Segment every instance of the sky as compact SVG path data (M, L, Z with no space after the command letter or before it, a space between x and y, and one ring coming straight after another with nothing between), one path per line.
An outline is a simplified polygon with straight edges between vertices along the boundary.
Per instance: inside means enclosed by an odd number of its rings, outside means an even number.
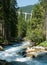
M38 0L17 0L17 3L19 7L30 5L34 5L34 4L38 3Z

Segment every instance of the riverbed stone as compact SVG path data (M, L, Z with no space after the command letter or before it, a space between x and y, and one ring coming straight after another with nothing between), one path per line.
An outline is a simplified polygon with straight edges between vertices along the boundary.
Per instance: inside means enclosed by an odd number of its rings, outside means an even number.
M3 51L3 47L1 45L0 47L0 51Z
M30 47L32 48L28 47L26 51L27 55L27 57L36 57L37 53L40 52L44 52L45 50L45 48L44 47L40 47L34 46L36 47ZM46 50L47 50L47 49L46 48Z

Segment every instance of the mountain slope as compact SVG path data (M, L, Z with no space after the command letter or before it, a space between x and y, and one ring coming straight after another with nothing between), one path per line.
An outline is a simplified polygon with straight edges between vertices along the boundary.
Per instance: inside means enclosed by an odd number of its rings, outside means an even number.
M34 5L31 5L27 6L21 7L20 6L19 11L22 10L24 12L31 13L32 9L33 9Z

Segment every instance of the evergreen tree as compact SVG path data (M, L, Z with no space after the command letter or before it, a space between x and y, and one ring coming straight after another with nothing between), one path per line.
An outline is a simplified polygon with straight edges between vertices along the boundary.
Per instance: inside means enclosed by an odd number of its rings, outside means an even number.
M4 23L3 16L3 11L2 0L0 0L0 42L3 42L3 35L4 37L3 32L3 21Z
M45 10L44 17L45 15L45 26L44 24L45 28L45 32L46 38L47 41L47 0L39 0L41 5L42 5L44 10Z
M3 5L4 17L4 25L5 37L8 41L14 41L16 37L17 33L17 5L15 0L4 0L6 1L3 0Z
M2 0L0 0L0 21L3 17L1 16L3 16L2 7Z
M23 38L26 34L26 24L23 13L22 12L21 10L20 13L18 16L18 26L17 24L18 32L18 38L19 40Z
M4 32L5 38L5 39L9 40L9 28L10 30L9 25L10 22L9 21L10 9L9 11L10 7L10 1L8 0L4 0L6 1L2 0L3 2L2 6L3 4L3 11L4 23L4 30L5 34Z
M11 40L15 40L17 37L17 26L18 22L17 15L17 4L16 0L11 0L10 11L10 20L11 18L10 25L11 23L10 28L11 34L10 32L11 36L10 34Z
M44 39L43 29L44 23L44 11L43 7L39 4L37 4L37 6L36 4L32 13L32 17L31 28L32 29L31 34L32 41L33 41L37 43L39 43L43 41Z
M42 42L44 39L43 29L44 21L44 10L43 8L40 4L36 4L34 7L33 11L32 12L32 16L31 20L28 21L27 26L27 35L26 33L27 37L28 38L32 41L38 43Z
M31 20L29 19L28 18L27 22L26 26L27 24L26 36L29 40L31 36Z

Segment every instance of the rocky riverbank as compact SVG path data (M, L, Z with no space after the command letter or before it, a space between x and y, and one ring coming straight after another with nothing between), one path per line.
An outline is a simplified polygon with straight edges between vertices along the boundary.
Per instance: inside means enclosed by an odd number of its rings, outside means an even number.
M42 53L47 53L47 48L46 47L38 46L34 46L32 47L28 47L26 51L27 55L26 53L27 57L32 57L30 58L35 57L38 55Z
M0 65L27 65L28 64L28 65L43 65L43 63L42 62L40 63L40 61L36 60L36 58L39 59L42 61L42 59L43 59L43 61L45 64L44 65L46 64L47 65L47 54L46 55L45 54L43 55L41 54L41 56L39 56L39 58L38 58L38 56L34 58L32 58L33 57L33 52L35 56L35 53L38 53L39 52L41 53L43 49L43 51L47 51L47 48L46 47L45 48L41 46L33 46L33 47L32 46L30 47L28 42L28 45L27 44L24 44L24 41L23 44L20 44L20 45L18 44L18 45L13 45L8 47L8 46L4 48L4 51L0 51ZM24 57L22 56L24 54L26 53L26 56L28 56L28 57ZM24 53L22 55L19 53L18 52ZM32 53L28 55L28 53ZM46 63L44 62L45 59ZM32 55L31 57L30 55ZM26 49L23 49L26 48ZM27 51L25 52L25 51ZM4 61L4 60L6 60ZM14 62L14 61L16 61ZM27 62L25 63L25 62ZM28 63L26 64L26 63ZM25 43L26 43L26 42ZM43 58L44 57L44 58ZM35 59L35 60L34 59Z

